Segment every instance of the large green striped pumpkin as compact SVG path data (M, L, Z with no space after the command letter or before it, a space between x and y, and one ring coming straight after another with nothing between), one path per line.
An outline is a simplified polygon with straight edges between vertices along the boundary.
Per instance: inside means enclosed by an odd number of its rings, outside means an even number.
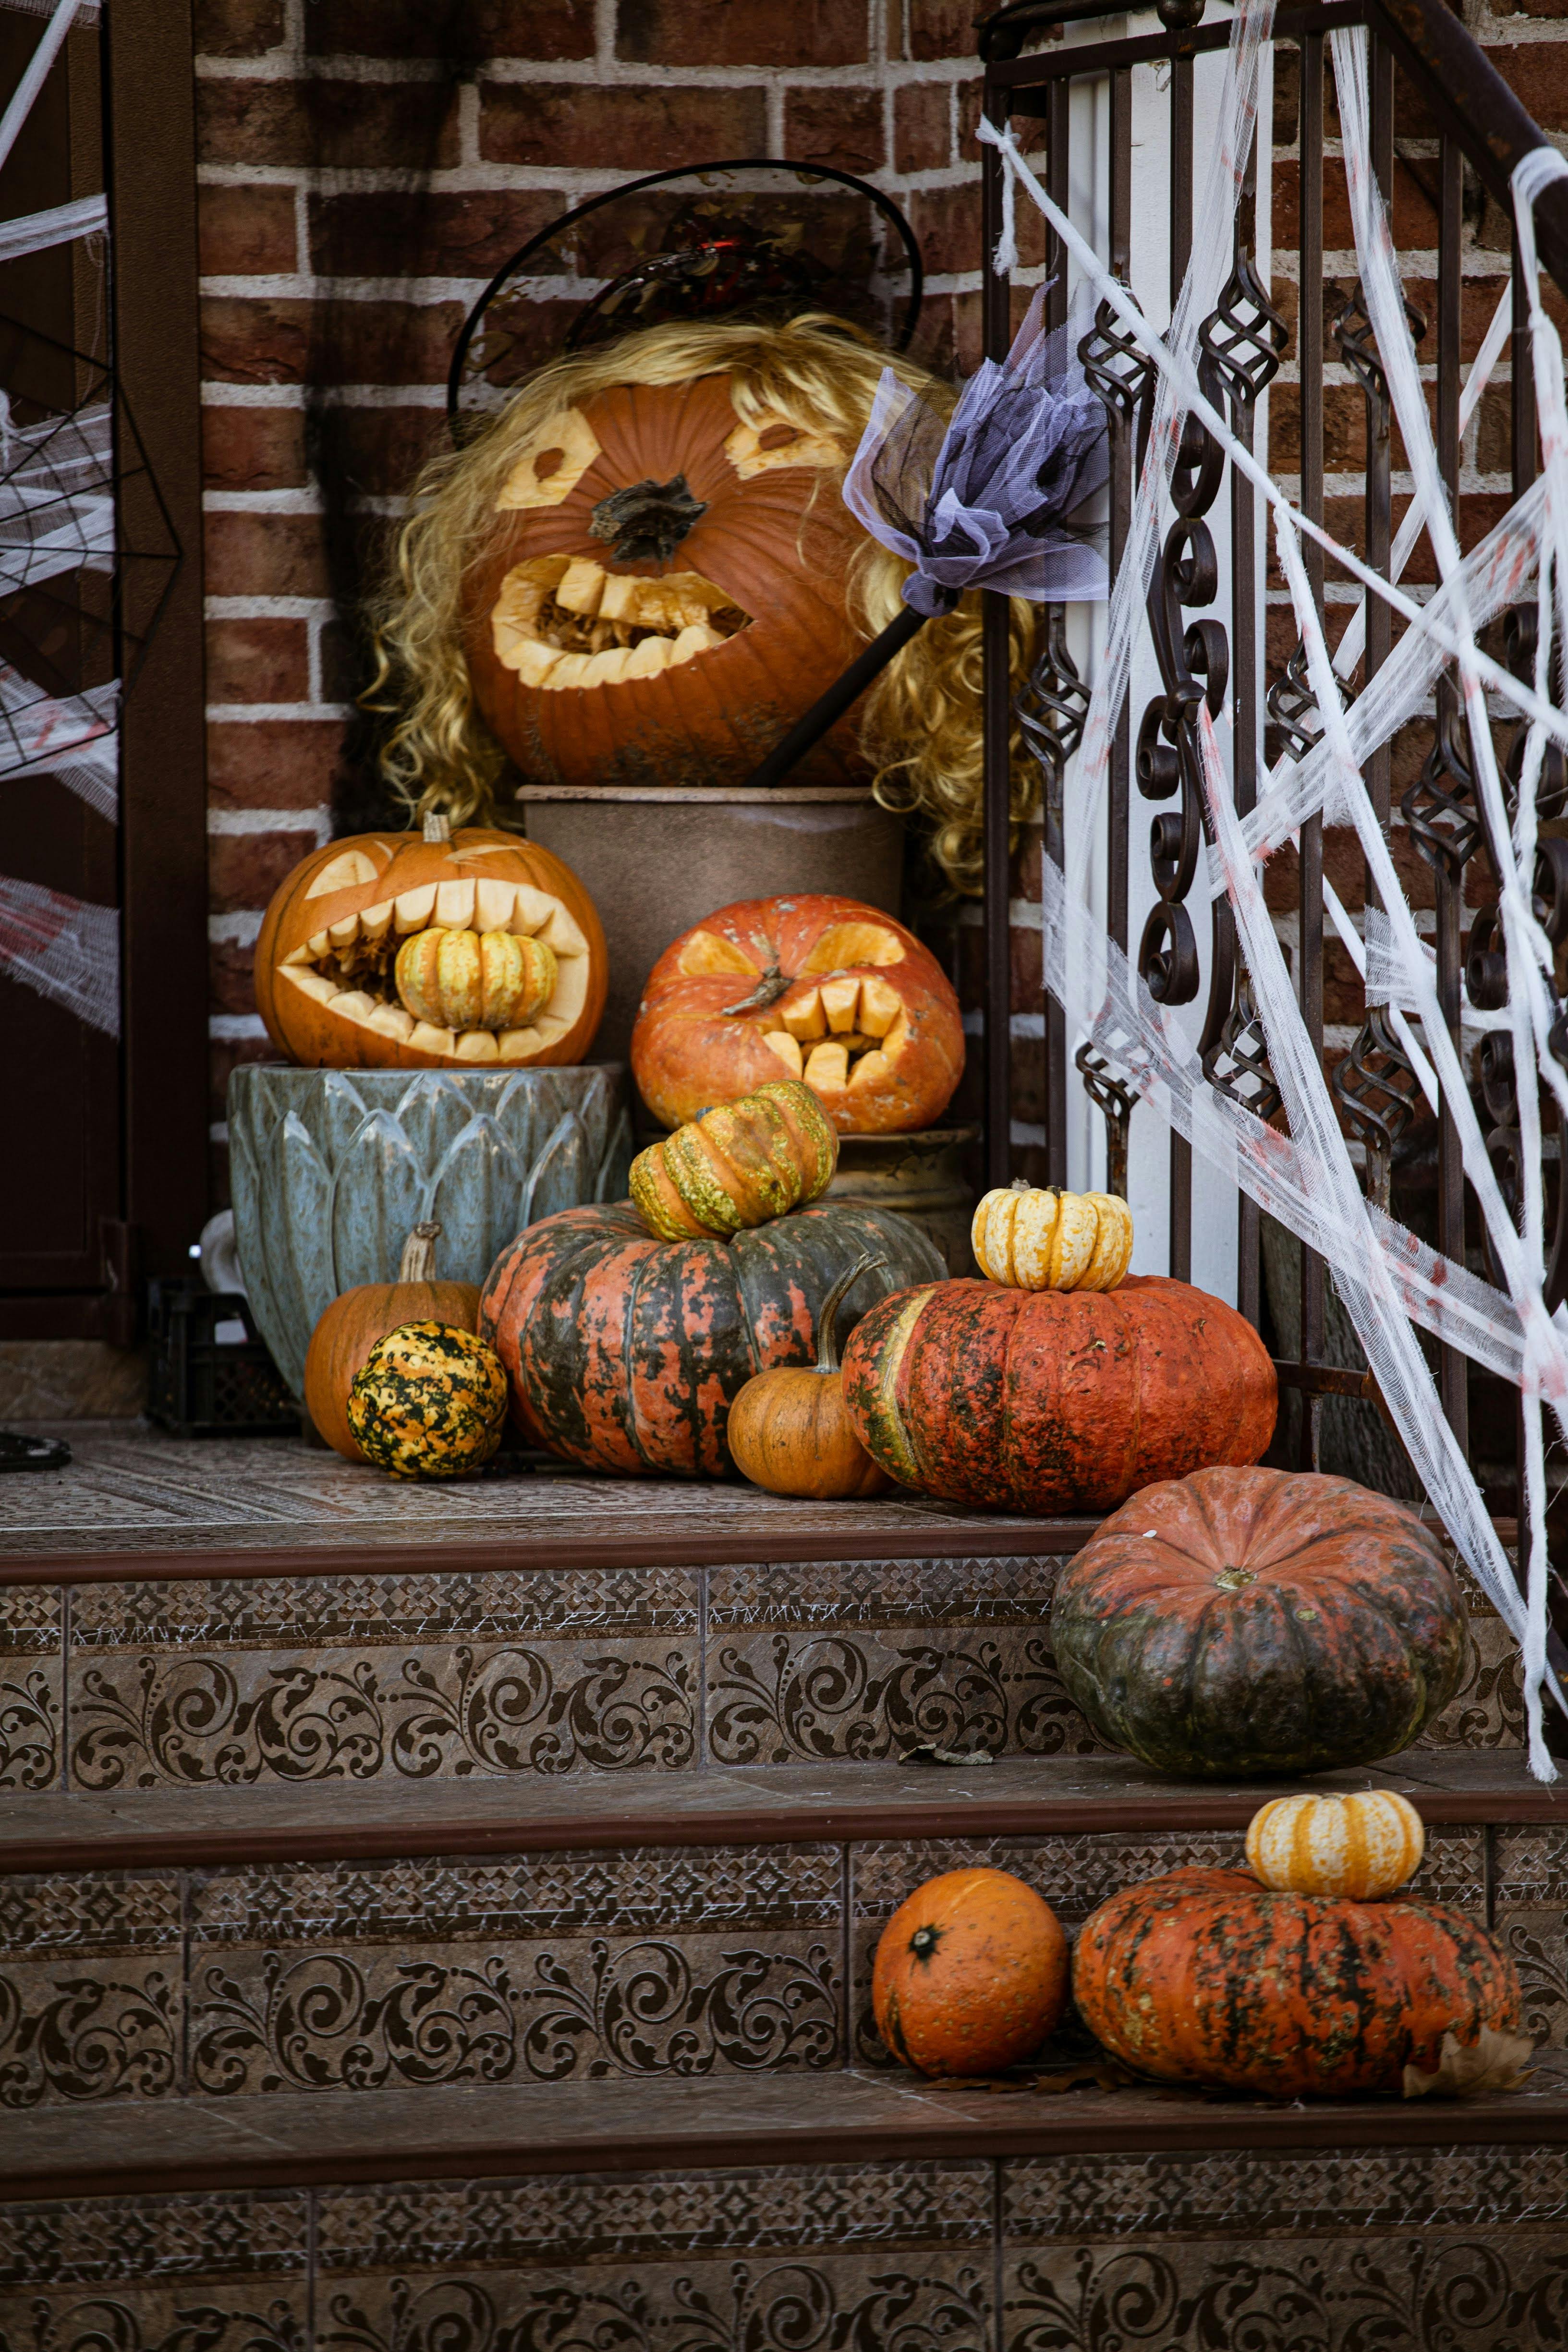
M723 1475L731 1468L724 1434L731 1401L757 1371L815 1361L818 1312L837 1279L863 1255L882 1262L849 1293L845 1314L858 1314L884 1295L943 1272L938 1251L911 1223L890 1212L847 1205L810 1206L729 1238L656 1239L630 1202L564 1210L525 1230L495 1263L481 1297L480 1329L507 1367L515 1419L525 1438L584 1466L621 1475Z

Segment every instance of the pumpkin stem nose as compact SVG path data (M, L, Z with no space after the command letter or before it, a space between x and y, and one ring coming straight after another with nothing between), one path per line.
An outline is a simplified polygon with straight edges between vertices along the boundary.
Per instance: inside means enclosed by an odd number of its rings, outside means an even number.
M917 1928L910 1938L910 1949L916 1958L928 1962L935 1953L943 1931L936 1927L927 1925Z
M662 486L649 478L608 494L594 507L588 525L593 536L614 542L614 555L624 563L649 560L666 562L709 506L691 493L684 475L679 474Z

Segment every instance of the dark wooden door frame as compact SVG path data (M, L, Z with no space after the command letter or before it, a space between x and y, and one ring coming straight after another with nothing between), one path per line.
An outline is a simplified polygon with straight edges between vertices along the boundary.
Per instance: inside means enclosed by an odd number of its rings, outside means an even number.
M0 1339L99 1337L125 1346L136 1336L137 1291L145 1275L178 1273L205 1217L208 1190L206 859L201 472L195 99L191 0L117 0L105 12L105 157L110 222L114 340L121 392L136 426L183 559L123 712L120 848L122 920L122 1187L119 1218L104 1221L101 1290L0 1299Z

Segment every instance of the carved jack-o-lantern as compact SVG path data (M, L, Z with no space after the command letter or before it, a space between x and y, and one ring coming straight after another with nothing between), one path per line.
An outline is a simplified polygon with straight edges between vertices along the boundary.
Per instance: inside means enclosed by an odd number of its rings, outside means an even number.
M258 1007L274 1042L298 1064L331 1067L420 1067L570 1065L584 1058L603 1010L608 975L604 935L594 906L574 874L551 853L510 833L469 828L440 840L392 833L335 841L304 860L284 879L267 910L257 944L255 975Z
M839 498L836 476L853 452L833 434L779 418L741 421L725 373L668 384L623 383L545 418L517 455L497 498L493 544L472 570L467 601L466 654L477 703L491 730L526 774L574 785L738 782L861 649L845 612L845 568L864 538ZM843 783L858 774L853 721L844 721L798 772L798 781Z

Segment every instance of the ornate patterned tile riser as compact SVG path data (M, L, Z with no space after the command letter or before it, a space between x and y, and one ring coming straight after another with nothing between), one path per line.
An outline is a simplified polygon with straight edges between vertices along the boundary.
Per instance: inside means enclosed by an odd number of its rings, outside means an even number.
M1311 2242L1189 2243L1159 2251L1112 2242L1058 2248L1009 2260L1005 2268L1003 2345L1010 2352L1209 2352L1244 2347L1254 2352L1551 2352L1568 2344L1568 2252L1542 2238L1445 2236L1421 2231L1414 2235L1324 2239Z
M569 2178L36 2204L0 2211L0 2352L301 2352L311 2311L317 2352L575 2352L610 2345L624 2352L799 2352L805 2345L911 2352L1551 2352L1568 2344L1568 2157L1562 2150L1485 2148L1315 2155L1090 2156L1005 2163L895 2163ZM990 2302L999 2258L1004 2299L999 2332Z
M1115 1889L1178 1866L1234 1866L1242 1855L1239 1832L1158 1830L1050 1836L545 1853L523 1857L260 1864L174 1874L91 1874L0 1880L0 1929L9 1928L9 1958L0 1946L0 2108L118 2097L221 2096L285 2088L354 2093L382 2086L832 2069L844 2063L847 2013L852 2062L888 2065L868 2011L871 1965L884 1921L913 1888L941 1872L976 1865L1010 1869L1041 1890L1070 1930ZM1519 1964L1531 2033L1568 2045L1568 1831L1495 1831L1496 1926ZM1486 1916L1486 1831L1436 1827L1416 1885L1431 1897Z
M1494 1927L1520 1973L1528 2030L1541 2041L1560 2047L1568 2046L1568 1830L1554 1828L1503 1828L1494 1832Z
M841 1949L837 1930L829 1939L773 1934L552 1941L546 1946L444 1948L430 1942L410 1959L404 1948L371 1952L254 1952L192 1967L188 2087L193 2095L300 2091L348 2092L456 2083L563 2082L617 2074L700 2076L728 2070L788 2072L837 2068L843 2058Z
M890 1758L921 1742L1000 1754L1067 1755L1106 1753L1061 1686L1050 1651L1047 1613L1061 1562L1054 1556L594 1570L363 1573L0 1588L0 1790L71 1787L83 1791L619 1771L642 1772ZM1517 1657L1501 1622L1478 1609L1465 1685L1421 1743L1428 1747L1518 1747L1523 1735Z

